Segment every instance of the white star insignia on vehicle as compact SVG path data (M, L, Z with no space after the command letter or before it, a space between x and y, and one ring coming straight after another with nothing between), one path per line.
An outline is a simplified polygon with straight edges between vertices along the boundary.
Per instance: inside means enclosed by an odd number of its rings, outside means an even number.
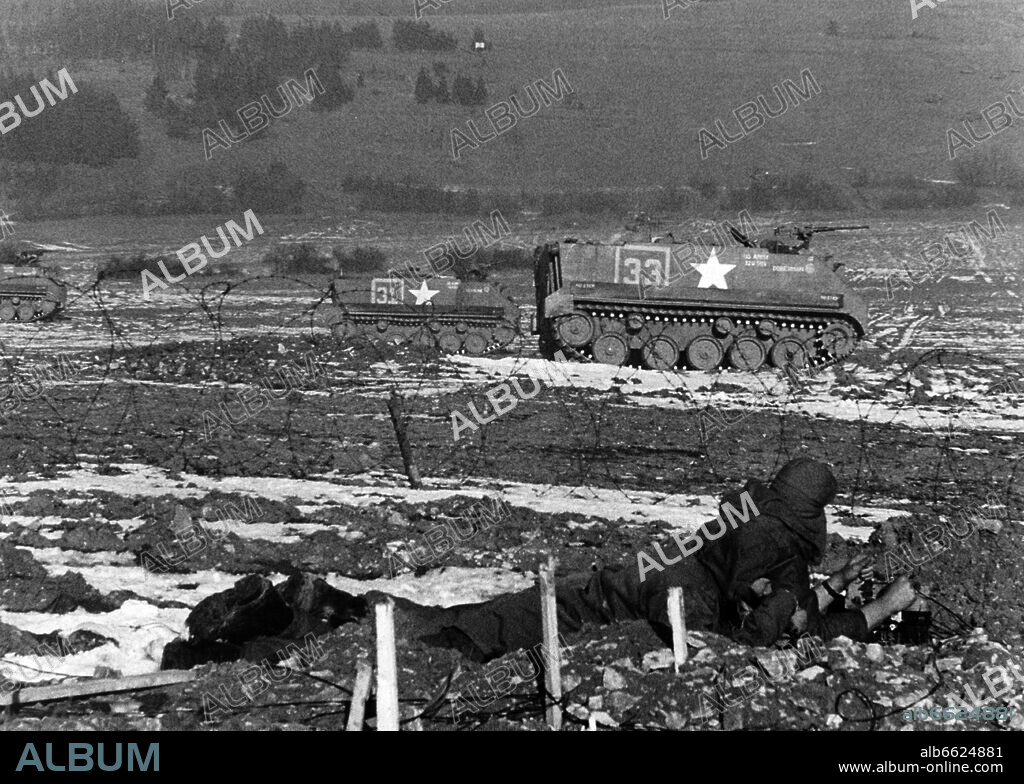
M708 261L702 264L691 263L692 267L699 272L701 276L697 288L714 288L729 289L725 278L726 274L737 266L719 263L716 250L712 249Z
M420 288L410 290L410 293L416 297L415 305L419 306L428 302L439 292L436 290L431 290L428 288L426 280L422 280Z

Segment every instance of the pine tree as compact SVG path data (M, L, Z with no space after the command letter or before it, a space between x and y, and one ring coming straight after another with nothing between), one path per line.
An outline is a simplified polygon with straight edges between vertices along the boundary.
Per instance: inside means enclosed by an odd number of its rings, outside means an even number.
M342 78L338 68L328 68L322 71L322 82L326 93L314 99L313 109L321 111L332 110L354 99L354 91Z
M482 104L486 102L488 98L488 92L483 79L481 75L476 82L475 97L475 104Z
M435 94L435 87L425 67L421 67L416 81L415 90L415 98L417 103L424 104L430 100Z

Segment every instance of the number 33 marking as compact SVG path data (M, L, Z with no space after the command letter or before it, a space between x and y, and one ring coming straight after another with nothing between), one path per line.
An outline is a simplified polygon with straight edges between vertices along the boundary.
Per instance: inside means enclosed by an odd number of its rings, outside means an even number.
M644 285L652 285L656 286L663 285L665 274L662 267L664 263L661 259L655 258L642 259L634 257L628 257L620 260L616 258L616 267L615 274L616 282L631 285L640 285L642 276Z

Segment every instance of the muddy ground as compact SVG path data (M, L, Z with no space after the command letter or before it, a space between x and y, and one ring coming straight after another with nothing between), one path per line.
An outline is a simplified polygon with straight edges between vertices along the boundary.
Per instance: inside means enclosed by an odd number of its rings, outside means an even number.
M889 236L845 240L833 247L857 262L852 284L871 303L872 331L847 363L794 381L776 372L673 373L543 361L529 335L500 355L473 359L331 339L317 305L328 281L239 277L229 291L207 279L142 301L137 282L95 281L79 258L48 261L75 283L71 306L61 320L27 328L2 325L0 480L0 670L4 687L157 671L165 644L185 633L185 618L196 603L252 573L277 581L303 570L355 594L374 589L445 606L533 586L538 562L553 553L563 574L636 559L639 549L712 518L717 496L752 476L766 478L795 455L828 459L840 481L823 575L857 550L872 552L880 579L909 560L933 599L935 640L929 645L867 645L838 640L808 652L751 650L709 634L691 634L690 660L677 677L668 666L663 643L643 624L596 630L564 640L568 726L697 728L938 729L1023 727L1024 718L905 723L901 708L940 705L1022 706L1022 627L1024 490L1019 477L1024 410L1020 253L1024 230L1004 216L1008 231L967 251L942 275L907 276L922 246L944 230L942 222L892 221ZM349 625L317 636L314 655L291 660L272 685L242 663L203 665L189 686L21 708L3 718L7 727L334 728L343 727L357 659L372 650L373 628ZM411 643L400 645L400 693L410 729L540 728L543 712L529 662L514 656L483 667ZM454 437L451 412L489 411L485 393L513 378L531 395L502 417ZM401 394L423 489L409 489L386 406L391 393ZM457 547L425 549L464 522L482 500L502 510L499 523L458 539ZM512 270L500 281L517 301L530 304L529 275Z

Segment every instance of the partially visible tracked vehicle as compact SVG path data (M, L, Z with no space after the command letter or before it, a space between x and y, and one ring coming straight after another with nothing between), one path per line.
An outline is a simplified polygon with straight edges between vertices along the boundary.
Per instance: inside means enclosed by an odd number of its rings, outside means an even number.
M543 355L620 365L632 362L654 369L687 368L707 372L723 366L754 372L767 363L779 368L819 366L840 360L853 352L867 325L867 305L840 280L828 258L793 251L775 252L763 247L711 246L649 243L614 245L569 241L542 245L535 252L535 280L537 303L537 328Z
M67 287L62 283L52 278L42 275L10 275L0 270L0 323L37 321L54 315L66 306L67 296Z
M397 344L410 343L435 347L448 354L463 353L476 356L508 346L518 335L518 309L493 283L485 281L464 281L454 277L438 276L416 281L395 276L369 279L337 278L332 287L333 307L328 310L327 321L337 339L346 340L362 336Z

